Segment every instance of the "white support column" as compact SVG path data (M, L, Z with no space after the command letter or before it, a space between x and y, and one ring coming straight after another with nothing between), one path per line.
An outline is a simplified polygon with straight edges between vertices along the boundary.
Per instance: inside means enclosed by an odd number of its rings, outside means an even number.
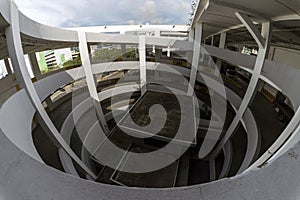
M155 62L160 62L161 57L162 53L162 49L156 47L155 52Z
M186 58L187 56L187 61L188 65L186 66L192 66L193 52L194 51L187 51L187 55ZM195 33L195 29L192 29L189 34L189 42L193 42L194 41Z
M168 46L167 51L167 57L171 57L171 50L170 46Z
M195 26L195 35L194 46L192 63L191 70L189 85L187 95L191 96L193 94L198 70L199 64L200 55L201 51L201 47L202 31L202 24L197 23Z
M226 40L227 35L226 32L224 32L220 34L219 48L223 48L224 49L225 48Z
M139 39L139 51L140 69L140 81L141 93L143 96L146 92L146 82L147 84L146 75L146 40L145 36L140 36Z
M212 36L211 39L211 46L214 46L214 36Z
M161 36L161 32L158 28L156 31L155 29L155 37L160 37Z
M97 90L94 77L93 75L92 68L89 55L87 42L86 37L86 33L84 32L80 32L78 33L79 39L79 47L82 63L83 68L86 76L86 80L90 96L92 97L94 106L98 120L99 120L104 132L108 133L109 131L107 124L105 120L103 112Z
M227 34L225 32L220 34L219 48L224 49L225 47ZM219 71L221 70L222 62L221 58L220 60L219 58L217 61L217 66Z
M41 77L41 72L39 68L38 62L36 56L36 54L35 53L32 53L28 54L29 59L32 70L34 75L37 80L39 80Z
M8 74L12 74L12 72L10 64L8 59L4 59L6 69Z
M155 50L154 48L155 52L155 62L160 62L161 57L162 53L162 50L161 49L154 46ZM161 35L161 33L159 29L158 29L156 30L155 31L155 37L160 37Z
M253 73L244 98L236 114L236 115L228 129L225 135L222 139L221 141L215 149L212 154L212 158L216 157L226 143L230 138L236 129L236 128L241 120L247 108L248 107L252 97L254 94L261 72L264 65L265 59L267 55L267 49L268 51L271 35L271 24L272 23L268 22L262 24L262 32L260 36L256 35L257 39L261 37L264 40L257 41L259 46L260 46L259 42L265 46L260 47L258 53ZM257 28L254 26L252 26L247 23L249 23L254 24L250 21L246 20L241 20L243 24L249 28ZM207 156L202 153L203 149L200 149L199 156L201 158ZM253 33L258 31L252 30L252 31Z
M19 12L17 7L15 3L11 0L10 7L10 17L11 25L6 28L7 45L10 57L13 65L17 80L20 86L25 89L29 97L37 112L38 119L41 126L53 142L60 148L64 149L69 156L88 174L96 180L96 175L86 166L67 144L52 122L41 103L40 99L31 80L29 73L26 66L21 40L19 18Z
M121 52L123 61L127 59L126 56L126 44L121 44Z

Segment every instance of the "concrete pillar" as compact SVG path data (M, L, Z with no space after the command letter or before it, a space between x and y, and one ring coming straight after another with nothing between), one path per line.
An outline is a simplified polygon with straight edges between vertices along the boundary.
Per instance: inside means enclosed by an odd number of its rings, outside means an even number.
M147 84L146 75L146 40L145 36L139 36L139 52L140 70L140 83L141 93L143 96L146 92L146 82Z
M168 46L167 51L167 57L171 57L171 50L170 46Z
M29 54L28 55L29 59L32 70L34 75L37 80L41 79L41 73L35 53L31 53Z
M140 58L139 57L138 48L136 46L135 49L136 59Z
M90 59L90 63L92 63L92 55L93 57L91 47L90 45L87 45L89 58Z
M8 59L4 59L6 69L8 74L12 74L12 72L10 64Z
M224 49L225 47L226 42L226 38L227 34L225 32L220 34L219 48ZM219 71L221 70L222 62L221 58L220 60L219 58L217 61L217 67Z
M187 63L188 65L187 64L188 68L190 66L192 66L193 52L194 51L187 51L187 57L186 55L187 59ZM189 42L193 42L195 38L194 39L195 35L195 29L192 29L189 34Z
M86 77L87 86L88 86L89 93L93 100L93 103L97 117L104 131L104 132L108 133L109 131L103 112L98 94L95 82L95 79L93 75L91 63L90 58L88 51L88 47L86 37L86 33L84 32L80 32L78 33L79 37L79 47L81 56L82 64Z
M239 48L240 46L239 52L242 53L244 49L244 45L240 45Z
M195 38L194 42L193 55L191 71L189 84L188 88L187 95L192 96L194 92L194 88L196 80L199 64L200 55L201 51L201 47L202 29L203 28L202 24L197 23L195 26Z
M261 91L264 86L264 81L260 79L259 79L256 87L252 97L249 103L249 106L251 106L258 92L262 92Z
M127 59L126 54L126 44L121 44L121 52L123 61Z
M156 48L155 51L155 60L156 62L160 62L161 57L162 53L162 49L158 48Z
M155 30L155 37L160 37L161 35L160 30Z

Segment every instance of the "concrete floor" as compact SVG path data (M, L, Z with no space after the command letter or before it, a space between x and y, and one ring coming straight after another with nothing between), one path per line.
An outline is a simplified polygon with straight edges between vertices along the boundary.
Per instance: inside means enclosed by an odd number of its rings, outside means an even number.
M264 96L260 93L257 93L252 104L250 108L254 116L260 132L261 134L261 147L260 151L259 156L266 152L267 150L274 142L279 136L282 132L286 126L284 123L280 122L278 118L278 114L274 109L274 105Z

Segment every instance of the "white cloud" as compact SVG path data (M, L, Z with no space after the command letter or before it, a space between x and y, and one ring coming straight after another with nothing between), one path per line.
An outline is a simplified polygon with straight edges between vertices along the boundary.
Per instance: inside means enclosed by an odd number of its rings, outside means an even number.
M156 5L155 1L151 0L147 0L140 8L140 10L143 16L147 19L154 19L156 18L156 14L157 10L156 9Z
M192 0L123 0L116 1L110 0L63 0L65 1L57 0L45 0L41 1L31 0L15 0L19 8L24 14L38 22L52 26L67 27L81 26L102 25L129 24L149 23L154 24L154 23L165 24L186 24L188 21L188 14L190 10L190 5Z

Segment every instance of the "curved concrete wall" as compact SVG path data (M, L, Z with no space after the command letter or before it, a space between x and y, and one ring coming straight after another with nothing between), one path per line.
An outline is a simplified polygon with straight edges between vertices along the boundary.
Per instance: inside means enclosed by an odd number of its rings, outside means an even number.
M79 179L57 171L43 164L32 147L32 141L28 140L28 133L31 133L31 121L36 108L43 109L37 105L36 98L32 99L22 90L6 102L1 108L0 113L1 117L0 146L6 150L0 151L0 189L1 197L5 199L94 199L172 199L239 199L294 199L300 195L299 179L298 175L300 171L299 165L300 145L297 144L269 165L265 165L262 169L253 170L232 178L197 186L172 189L142 189L117 187L105 185ZM22 47L20 39L16 33L19 28L21 32L34 38L44 39L54 41L78 43L78 32L58 29L41 25L32 21L19 12L19 17L10 12L17 11L15 7L10 8L9 1L0 1L0 8L1 14L8 24L13 19L13 27L8 30L11 47L21 47L10 52L15 59L14 63L18 65L23 61L20 55ZM296 72L287 68L289 72L282 73L294 83L289 86L280 81L277 74L270 70L266 76L284 90L292 100L295 108L299 106L299 98L297 94L297 79ZM96 36L96 34L87 34L87 42L137 43L138 37L102 36ZM179 46L184 49L193 49L193 43L171 39L155 38L146 38L146 44L154 44L173 47ZM67 77L67 81L60 80L63 75L57 75L58 82L44 90L36 84L34 88L28 83L27 89L36 89L38 91L26 91L32 94L36 92L41 100L66 82L75 80ZM25 111L17 117L13 118L11 107ZM18 127L12 125L14 119L25 122ZM269 70L267 66L273 66L275 62L265 62L265 69ZM247 57L249 67L252 67L253 58ZM293 135L299 135L298 128ZM20 74L24 75L22 67ZM25 135L19 136L25 130ZM20 139L24 137L25 143ZM23 149L18 149L16 145Z
M6 135L15 145L15 146L19 147L21 151L23 151L29 155L33 158L41 162L43 162L36 150L35 146L34 146L32 137L31 133L33 117L35 113L35 109L30 100L25 90L21 90L6 101L2 106L0 110L0 123L1 129ZM9 152L8 153L9 156Z

